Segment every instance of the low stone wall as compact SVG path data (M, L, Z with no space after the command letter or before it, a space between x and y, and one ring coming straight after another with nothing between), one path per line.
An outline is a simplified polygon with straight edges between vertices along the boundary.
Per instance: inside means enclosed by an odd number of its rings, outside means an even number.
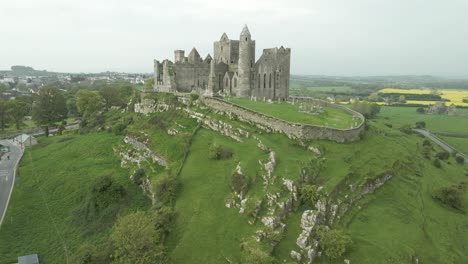
M337 108L350 113L360 121L359 125L357 127L348 129L339 129L322 126L317 126L304 124L294 123L270 116L254 111L232 103L218 98L210 97L201 97L204 103L215 110L236 115L249 122L251 122L267 128L277 132L283 133L292 138L308 140L313 139L323 139L330 140L342 143L356 141L360 139L360 135L364 128L364 117L359 113L340 105L331 104L321 100L310 98L292 98L295 100L306 100L315 102L325 106Z

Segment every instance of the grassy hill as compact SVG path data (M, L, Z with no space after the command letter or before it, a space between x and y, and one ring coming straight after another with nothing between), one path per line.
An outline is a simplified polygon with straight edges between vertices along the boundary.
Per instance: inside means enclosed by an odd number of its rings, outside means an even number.
M353 263L413 263L418 259L419 263L464 263L468 261L466 242L468 232L466 228L468 197L467 191L463 196L464 210L454 209L433 198L436 190L466 182L468 166L457 164L453 157L443 160L439 169L432 162L440 150L434 145L427 155L423 146L424 138L400 132L399 127L419 120L420 115L415 117L405 108L384 108L376 119L368 121L368 130L361 141L343 144L326 141L297 142L281 134L267 133L248 124L213 113L201 106L194 105L188 111L202 113L205 123L200 128L198 122L179 109L145 116L133 113L108 112L105 125L128 124L122 134L141 140L154 153L164 158L167 163L167 168L144 161L139 165L146 170L151 183L167 175L176 175L180 186L173 207L176 214L166 241L167 253L172 263L246 263L246 251L253 247L274 257L278 263L293 263L289 252L297 249L296 240L300 232L301 214L312 207L297 202L284 218L286 229L282 235L256 242L251 238L264 228L260 218L269 215L274 208L265 202L258 211L257 219L246 213L240 213L240 208L225 206L234 197L236 166L240 167L247 183L246 196L250 201L267 200L269 195L277 195L280 202L286 200L289 194L283 185L284 180L298 181L304 169L310 166L318 172L315 182L331 200L338 198L346 202L360 195L359 191L347 191L353 186L361 187L385 174L391 174L392 178L376 191L356 200L343 217L335 221L331 228L343 230L354 242L339 259L330 259L325 256L315 259L314 263L342 263L346 257ZM95 179L109 174L126 188L128 195L119 213L126 214L137 209L148 210L151 203L128 177L137 166L129 164L124 170L114 149L136 153L122 142L123 136L116 136L111 133L102 132L78 136L62 136L40 140L40 145L28 151L21 162L19 182L15 189L5 223L0 230L0 263L14 261L14 256L38 252L46 263L63 263L65 256L64 243L70 256L78 254L83 244L93 244L104 252L113 221L97 232L86 235L79 225L74 224L72 212L81 205ZM447 119L427 119L428 127L453 127L454 131L462 127L460 117ZM275 160L270 180L265 180L265 166L274 154ZM278 105L265 103L258 106L266 111L279 112ZM224 158L213 158L213 150L216 145L226 154ZM50 215L43 201L49 203Z
M16 261L18 256L36 253L40 255L42 263L63 263L67 258L71 261L80 247L87 243L98 246L107 243L110 228L113 223L100 225L97 231L90 234L84 234L82 227L74 223L72 212L81 205L93 183L100 176L108 175L124 186L127 192L120 213L149 208L149 200L143 195L139 189L128 180L129 172L120 167L120 160L114 155L112 147L121 141L122 137L106 133L100 133L81 136L62 136L50 138L39 138L40 144L31 149L27 149L20 163L19 172L6 216L0 230L0 263L11 263Z

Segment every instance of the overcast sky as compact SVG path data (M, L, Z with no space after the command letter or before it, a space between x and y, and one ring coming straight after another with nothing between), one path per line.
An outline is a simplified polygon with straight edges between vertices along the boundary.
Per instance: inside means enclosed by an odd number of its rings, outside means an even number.
M225 31L230 39L238 39L243 26L247 24L257 47L257 60L263 49L282 45L292 49L291 74L336 75L389 75L428 74L446 76L468 76L468 0L289 0L285 1L265 0L241 0L233 1L211 0L52 0L0 0L0 70L9 69L11 65L26 65L51 71L72 72L124 71L129 72L152 72L153 58L173 60L174 49L185 49L187 53L195 46L203 57L212 52L213 41L218 40Z

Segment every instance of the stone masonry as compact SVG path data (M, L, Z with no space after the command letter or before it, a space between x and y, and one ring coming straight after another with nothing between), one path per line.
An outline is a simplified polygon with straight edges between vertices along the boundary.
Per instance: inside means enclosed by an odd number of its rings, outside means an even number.
M257 98L263 100L287 100L289 95L290 60L291 50L282 46L278 48L263 49L263 53L256 62L255 57L255 42L252 38L246 25L242 31L238 40L230 40L225 32L218 41L214 41L214 58L209 54L203 59L194 47L186 58L184 50L175 50L174 63L167 59L161 62L154 60L154 90L160 92L195 92L208 96L220 96L225 95L246 98Z

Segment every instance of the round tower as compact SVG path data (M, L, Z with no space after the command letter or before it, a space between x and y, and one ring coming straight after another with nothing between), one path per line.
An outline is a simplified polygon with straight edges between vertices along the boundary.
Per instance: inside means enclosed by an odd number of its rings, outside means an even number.
M255 56L254 54L255 42L251 40L251 35L248 29L247 25L245 25L240 35L239 46L238 76L239 79L236 94L237 97L250 98L251 82L251 69L253 65Z

